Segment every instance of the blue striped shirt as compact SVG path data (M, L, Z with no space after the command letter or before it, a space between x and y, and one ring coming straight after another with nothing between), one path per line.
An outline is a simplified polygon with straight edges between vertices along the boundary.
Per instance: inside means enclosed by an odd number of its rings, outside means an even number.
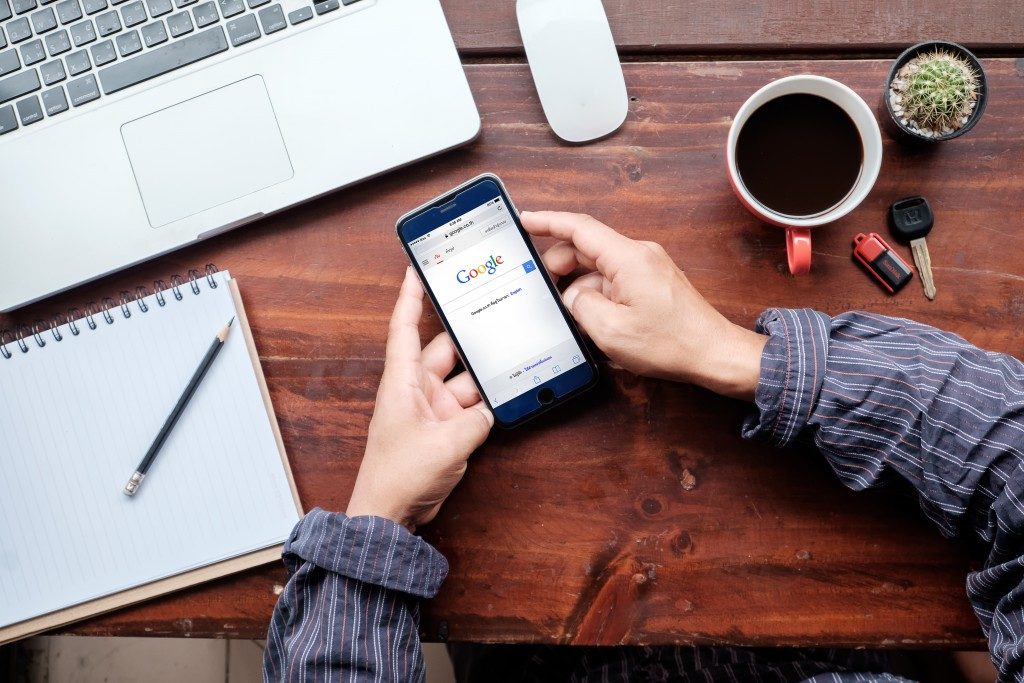
M980 350L959 337L919 323L865 313L848 313L834 318L812 310L769 309L760 317L757 329L768 335L753 412L743 427L744 437L765 439L782 448L799 438L812 440L845 485L859 491L901 477L917 490L924 513L949 537L971 535L985 543L989 553L982 569L967 576L967 594L980 622L1002 681L1024 680L1024 364L1010 356ZM433 547L396 524L379 518L352 518L315 509L297 525L283 555L291 577L274 611L263 666L266 681L419 681L425 678L418 633L419 599L434 597L447 573L447 562ZM787 653L721 648L550 648L530 658L509 680L552 680L593 681L638 679L696 681L893 681L882 658L868 654L813 650ZM483 680L506 680L493 674Z

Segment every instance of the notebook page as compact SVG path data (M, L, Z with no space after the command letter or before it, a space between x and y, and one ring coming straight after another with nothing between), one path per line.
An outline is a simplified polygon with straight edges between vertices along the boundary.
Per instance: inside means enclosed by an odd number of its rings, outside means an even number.
M9 344L13 359L0 358L0 627L283 542L299 517L246 345L237 324L162 449L134 499L121 493L215 336L236 313L226 273L215 273L216 289L201 278L199 295L182 285L182 301L165 291L166 306L159 306L154 295L144 300L150 310L143 314L134 302L127 320L119 307L111 309L112 325L96 314L97 330L89 329L84 319L77 321L80 334L72 336L66 325L59 328L65 339L57 343L48 331L42 349L30 337L28 354Z

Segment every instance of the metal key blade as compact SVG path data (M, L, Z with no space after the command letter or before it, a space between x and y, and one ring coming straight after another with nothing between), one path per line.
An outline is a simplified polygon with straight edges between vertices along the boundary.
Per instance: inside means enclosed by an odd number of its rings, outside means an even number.
M914 261L921 279L925 296L930 300L934 300L936 296L936 290L932 270L930 256L925 238L911 240L910 245Z

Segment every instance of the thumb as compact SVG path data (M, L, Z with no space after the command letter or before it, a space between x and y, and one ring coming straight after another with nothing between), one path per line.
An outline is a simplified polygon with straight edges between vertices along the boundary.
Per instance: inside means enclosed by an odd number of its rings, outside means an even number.
M589 287L574 284L564 292L563 299L565 304L584 331L600 346L604 340L602 331L607 329L614 318L618 316L620 306L606 298L602 293Z
M494 416L486 407L482 401L475 405L465 409L455 416L445 422L448 439L458 452L468 458L470 454L484 443L494 423Z

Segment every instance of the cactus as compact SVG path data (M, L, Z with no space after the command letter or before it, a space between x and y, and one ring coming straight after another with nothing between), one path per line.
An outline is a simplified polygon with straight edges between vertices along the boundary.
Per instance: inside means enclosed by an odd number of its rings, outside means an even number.
M919 56L906 65L893 85L896 104L905 123L913 124L924 133L936 136L949 133L958 129L968 121L978 98L979 90L979 76L967 59L941 49Z

